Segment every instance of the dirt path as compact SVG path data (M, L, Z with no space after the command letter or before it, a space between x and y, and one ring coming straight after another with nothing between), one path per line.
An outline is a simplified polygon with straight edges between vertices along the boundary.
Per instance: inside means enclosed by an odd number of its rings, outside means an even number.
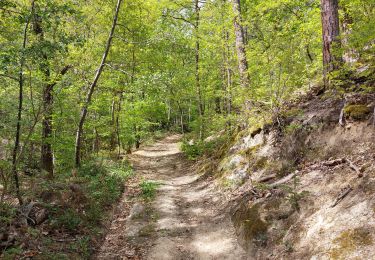
M229 219L218 212L217 208L220 203L221 196L207 182L199 180L197 176L192 169L190 162L186 160L180 151L178 143L180 136L176 135L168 137L161 141L134 153L130 159L137 173L147 179L161 183L155 199L149 203L136 203L130 211L126 210L118 215L111 225L110 231L98 255L97 259L145 259L166 260L171 259L175 260L182 259L247 259L243 250L237 243L232 226Z

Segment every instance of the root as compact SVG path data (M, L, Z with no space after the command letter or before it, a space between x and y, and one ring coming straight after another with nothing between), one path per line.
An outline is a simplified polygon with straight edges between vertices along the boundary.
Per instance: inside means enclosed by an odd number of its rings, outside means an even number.
M347 188L342 191L341 195L339 195L339 196L331 206L332 209L333 207L337 206L350 192L354 189L350 186L347 187Z
M346 102L345 100L342 108L340 112L339 121L340 126L344 127L345 125L344 109L346 104Z
M291 173L293 174L290 174L283 178L269 185L270 188L274 188L287 182L294 178L296 175L296 173Z

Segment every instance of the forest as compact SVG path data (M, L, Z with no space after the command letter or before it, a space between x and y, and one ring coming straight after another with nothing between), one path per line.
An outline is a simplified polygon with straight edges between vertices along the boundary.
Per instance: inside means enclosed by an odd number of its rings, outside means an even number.
M211 221L184 209L202 206L204 211L207 198L230 195L236 198L225 203L239 205L248 199L249 190L257 199L274 197L280 184L294 182L281 189L292 207L290 217L297 218L305 193L295 187L305 179L294 171L302 172L314 162L321 161L321 167L348 167L348 171L357 173L359 181L370 182L375 149L372 145L375 122L375 0L93 0L0 0L0 259L282 259L280 254L268 256L272 252L271 232L264 239L263 232L272 228L248 209L243 211L257 221L250 227L237 221L239 209L228 214L218 206L214 208L228 220L205 231L197 223ZM336 251L330 249L328 258L318 256L314 259L352 259L343 243L355 253L363 247L373 248L372 237L355 227L331 243L341 242ZM163 218L163 204L172 199L178 204L170 212L182 211L180 219L203 218L188 225L199 226L185 236L181 231L158 226ZM237 158L245 156L246 160L236 163L232 156L240 139L249 136L249 143L274 131L278 152L255 159L262 145L258 143L237 154ZM325 138L336 126L344 141L323 158L323 148L301 147ZM352 183L336 189L337 208L360 189ZM283 254L296 254L293 259L309 259L313 254L307 255L284 241ZM206 184L216 186L197 201L190 201L201 192L195 185L203 178ZM227 237L231 243L241 236L254 244L238 247L220 246ZM227 169L220 162L226 158L239 167L246 163L246 170ZM206 253L189 244L194 238L198 243L208 243ZM360 245L342 240L345 236L359 236ZM141 223L145 224L136 235L125 235ZM222 240L208 241L213 229ZM245 235L240 230L247 228L256 234ZM344 149L354 135L356 144ZM232 226L236 235L223 233ZM263 172L257 181L251 179L257 172ZM371 259L370 254L364 254L362 259ZM278 167L275 160L283 160ZM367 222L374 223L374 215ZM300 147L288 148L293 143ZM121 234L111 230L123 230Z

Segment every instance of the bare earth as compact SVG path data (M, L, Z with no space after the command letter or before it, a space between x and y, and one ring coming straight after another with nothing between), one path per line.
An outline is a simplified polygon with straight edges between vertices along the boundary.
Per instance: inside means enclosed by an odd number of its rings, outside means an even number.
M228 217L223 214L218 210L222 197L208 182L198 179L198 175L194 172L191 164L179 150L179 143L180 136L174 135L134 153L130 158L138 175L151 180L161 183L155 199L148 203L136 202L130 210L121 210L121 206L129 200L125 194L118 208L119 212L113 221L109 232L96 258L101 259L151 259L155 260L182 259L248 259L244 251L237 242L232 225Z

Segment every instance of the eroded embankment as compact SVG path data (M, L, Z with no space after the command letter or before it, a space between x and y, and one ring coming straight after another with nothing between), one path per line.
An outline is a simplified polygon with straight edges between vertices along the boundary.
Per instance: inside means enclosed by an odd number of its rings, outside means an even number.
M231 197L230 202L232 219L242 245L251 259L372 259L375 248L374 234L375 228L375 129L372 123L372 112L374 108L374 98L371 94L366 96L354 95L347 100L343 110L343 101L335 99L315 97L290 107L280 119L281 125L269 125L255 131L243 130L238 134L235 142L218 164L215 176L221 176L221 182L227 185L226 191ZM342 111L342 126L338 123Z

